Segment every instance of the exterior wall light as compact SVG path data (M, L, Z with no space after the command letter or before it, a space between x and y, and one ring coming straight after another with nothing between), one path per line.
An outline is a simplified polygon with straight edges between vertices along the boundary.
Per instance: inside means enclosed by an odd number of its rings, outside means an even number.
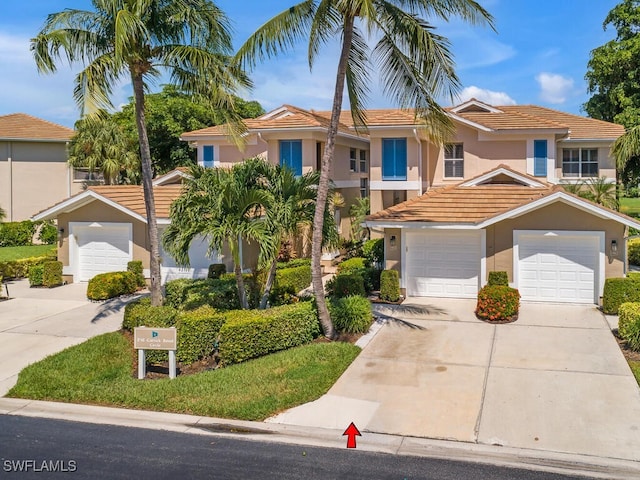
M390 238L390 245L391 247L395 247L396 245L396 235L391 235Z
M617 240L612 240L611 243L611 253L613 256L617 256L618 252L618 247Z

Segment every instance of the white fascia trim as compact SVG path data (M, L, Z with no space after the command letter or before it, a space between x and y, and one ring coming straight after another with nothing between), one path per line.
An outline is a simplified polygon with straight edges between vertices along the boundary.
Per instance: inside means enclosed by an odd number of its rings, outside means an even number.
M624 217L593 204L584 201L562 192L556 192L556 193L509 211L478 224L478 228L483 228L500 222L507 219L515 218L558 201L568 204L599 217L605 219L612 220L633 228L640 229L640 223Z
M530 187L538 187L536 188L544 187L545 185L528 177L522 175L503 168L498 169L487 173L468 181L461 184L460 186L466 187L471 186L476 186L490 179L502 174L510 177Z
M454 120L458 122L472 127L485 132L495 132L495 130L485 126L468 120L458 116L453 113L447 111L447 115L451 117Z
M276 109L266 113L257 119L260 120L265 120L273 118L281 113L286 112L290 113L287 107L285 106L281 106Z
M612 138L592 138L594 139L586 138L575 138L577 139L569 138L564 138L559 140L558 143L560 145L564 143L600 143L605 145L605 146L611 143L616 141L618 137Z
M360 188L360 181L358 180L336 180L338 181L333 181L335 188Z
M447 223L424 222L382 221L365 221L364 224L370 228L390 228L405 229L428 230L432 229L437 230L445 229L454 230L477 230L481 228L476 224L464 223L457 224Z
M465 102L450 109L451 112L457 113L472 105L479 107L491 113L504 113L503 111L488 104L479 101L474 99Z
M171 220L168 218L157 218L157 220L156 221L158 225L169 225L171 224Z
M579 231L557 230L513 230L513 281L515 288L519 288L519 248L521 236L568 236L597 237L599 246L597 273L597 288L594 293L594 303L598 303L600 297L603 293L605 277L606 253L605 232L601 231Z
M155 179L153 182L153 186L163 185L166 182L174 179L178 177L185 178L191 178L191 176L179 170L175 170Z
M422 185L420 181L409 181L384 180L380 181L370 181L369 189L372 190L420 190Z
M263 135L271 133L280 133L285 132L289 133L299 131L315 131L325 133L327 132L327 128L313 126L315 127L302 127L280 128L256 128L249 130L249 133L259 133ZM349 138L361 141L369 144L369 139L363 136L360 136L356 134L350 134L338 131L337 136L342 137Z

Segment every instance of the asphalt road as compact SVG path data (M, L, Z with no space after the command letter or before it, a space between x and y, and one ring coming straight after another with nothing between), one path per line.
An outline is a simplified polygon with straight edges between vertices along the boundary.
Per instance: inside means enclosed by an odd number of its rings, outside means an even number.
M0 415L0 478L51 478L166 479L368 479L492 480L497 479L538 480L585 479L542 472L530 471L461 462L365 452L349 449L345 450L287 445L268 442L246 441L207 435L182 434L170 432L5 415Z

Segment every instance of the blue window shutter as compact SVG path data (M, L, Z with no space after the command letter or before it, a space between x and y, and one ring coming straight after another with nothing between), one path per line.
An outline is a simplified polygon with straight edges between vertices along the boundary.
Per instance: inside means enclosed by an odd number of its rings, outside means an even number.
M382 139L382 172L383 180L406 180L407 162L407 149L406 138L394 138L389 139Z
M547 149L547 140L534 140L534 176L545 177L547 176L547 158L548 154Z
M211 145L207 145L203 146L203 166L206 168L212 168L214 165L214 147Z
M280 166L290 168L296 176L302 176L302 144L301 140L280 140Z

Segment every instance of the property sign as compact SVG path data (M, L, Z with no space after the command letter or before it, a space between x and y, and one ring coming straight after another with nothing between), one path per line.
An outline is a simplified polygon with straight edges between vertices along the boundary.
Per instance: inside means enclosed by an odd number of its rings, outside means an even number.
M176 350L177 346L177 336L175 328L163 328L141 327L136 327L134 330L134 348L140 350Z

